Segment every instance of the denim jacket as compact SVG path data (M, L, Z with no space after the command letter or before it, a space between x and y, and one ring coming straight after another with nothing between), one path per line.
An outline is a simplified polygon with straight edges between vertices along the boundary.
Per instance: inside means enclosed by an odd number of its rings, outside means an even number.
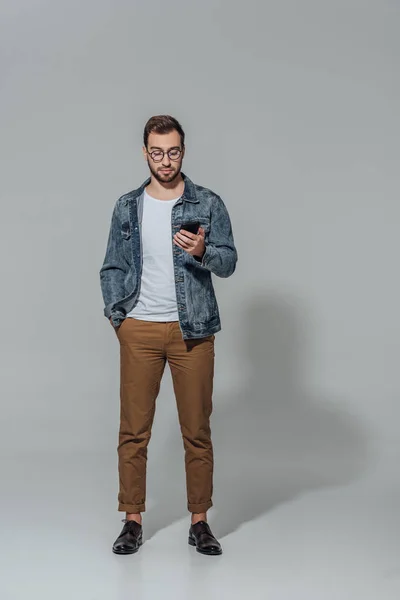
M180 328L184 339L199 338L211 335L221 330L220 315L211 277L212 273L220 277L229 277L235 270L237 259L230 218L222 199L210 190L194 184L187 176L182 173L184 181L184 193L173 207L171 219L171 243L173 247L173 257L176 294ZM114 327L119 326L136 304L139 296L142 270L142 252L141 227L143 208L144 189L150 182L150 177L139 188L120 197L114 206L104 262L100 270L100 283L105 306L104 315L111 320ZM181 224L188 221L198 221L205 232L205 243L206 249L202 259L195 258L174 244L173 237L181 228Z

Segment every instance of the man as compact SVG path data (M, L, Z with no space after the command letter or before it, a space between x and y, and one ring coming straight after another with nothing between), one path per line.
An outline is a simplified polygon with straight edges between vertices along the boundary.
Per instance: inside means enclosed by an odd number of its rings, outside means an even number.
M114 327L120 346L120 423L118 453L119 486L118 510L125 512L124 526L112 548L116 554L131 554L138 550L143 541L141 514L145 509L147 451L160 384L166 361L171 370L184 448L188 507L191 517L188 542L201 553L215 555L222 553L221 545L214 537L207 522L207 510L212 506L213 476L213 450L210 428L214 366L214 338L221 327L218 307L211 278L212 273L220 277L228 277L234 272L237 258L229 215L222 199L210 190L194 184L181 170L185 149L185 136L179 121L169 116L151 117L145 126L143 152L152 176L137 189L119 198L114 207L104 262L100 270L101 289L105 305L104 313Z

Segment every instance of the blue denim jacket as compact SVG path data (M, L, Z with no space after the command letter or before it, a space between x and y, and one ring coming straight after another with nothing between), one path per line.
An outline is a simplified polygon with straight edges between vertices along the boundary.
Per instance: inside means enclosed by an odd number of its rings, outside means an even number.
M220 315L211 277L212 273L220 277L228 277L235 271L237 256L229 215L221 198L210 190L194 184L183 172L184 192L172 209L171 226L171 244L173 244L173 256L177 304L180 328L184 339L199 338L211 335L221 330ZM120 325L138 301L141 279L142 263L141 222L142 221L144 189L150 182L150 177L139 188L120 197L115 204L112 216L105 258L100 271L100 283L105 306L104 315L116 326ZM202 259L195 258L174 244L172 239L183 223L189 221L199 221L205 232L206 251Z

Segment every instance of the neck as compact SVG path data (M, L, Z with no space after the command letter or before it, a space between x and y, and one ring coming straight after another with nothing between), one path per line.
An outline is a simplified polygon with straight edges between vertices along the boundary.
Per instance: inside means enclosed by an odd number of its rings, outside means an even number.
M151 176L151 180L147 188L147 192L152 196L158 199L164 200L173 199L177 197L182 195L184 188L184 181L180 173L172 182L168 183L162 183L157 180L154 176Z

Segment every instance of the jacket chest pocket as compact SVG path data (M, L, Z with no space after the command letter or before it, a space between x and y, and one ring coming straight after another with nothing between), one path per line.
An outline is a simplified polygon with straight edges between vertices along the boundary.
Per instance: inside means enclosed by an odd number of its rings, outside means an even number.
M121 242L122 248L122 252L128 264L132 264L133 260L133 256L131 240L131 230L129 221L121 223L121 236L122 240Z
M131 232L130 225L129 221L126 221L121 224L121 235L124 241L125 240L129 240L131 236Z
M205 233L205 239L207 242L209 234L210 230L210 221L209 217L200 217L196 220L198 220L200 224L200 227L204 229Z

